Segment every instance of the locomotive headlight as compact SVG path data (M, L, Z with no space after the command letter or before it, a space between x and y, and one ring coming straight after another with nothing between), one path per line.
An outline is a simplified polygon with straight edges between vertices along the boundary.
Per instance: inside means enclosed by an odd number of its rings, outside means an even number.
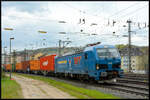
M99 68L99 65L97 63L96 65L96 70L100 69Z

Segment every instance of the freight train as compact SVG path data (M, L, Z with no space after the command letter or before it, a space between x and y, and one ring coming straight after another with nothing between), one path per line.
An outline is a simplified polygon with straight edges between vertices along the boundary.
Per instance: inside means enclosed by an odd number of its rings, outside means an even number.
M93 45L89 45L86 47L81 51L77 53L69 54L62 56L51 55L42 57L39 59L38 60L34 60L24 61L20 63L15 63L17 64L13 65L13 71L18 72L30 73L47 75L49 74L50 75L58 77L67 77L76 78L81 80L100 81L114 80L115 79L118 77L123 77L123 71L121 68L121 58L119 53L116 47L112 45L107 45L95 44ZM7 70L5 71L10 71L10 64L7 64L5 69Z

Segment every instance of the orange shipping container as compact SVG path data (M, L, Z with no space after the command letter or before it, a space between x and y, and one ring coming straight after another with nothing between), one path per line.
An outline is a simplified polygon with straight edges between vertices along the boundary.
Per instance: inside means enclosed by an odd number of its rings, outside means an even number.
M35 71L40 70L40 61L38 60L30 60L30 69L31 71Z
M10 70L10 64L6 64L6 70Z
M16 70L22 70L22 63L16 63Z
M29 68L30 64L29 61L23 61L22 63L22 67L24 71L28 70L26 69Z
M54 63L55 59L54 59L56 55L50 55L48 56L47 56L40 58L40 68L41 70L50 71L54 71Z

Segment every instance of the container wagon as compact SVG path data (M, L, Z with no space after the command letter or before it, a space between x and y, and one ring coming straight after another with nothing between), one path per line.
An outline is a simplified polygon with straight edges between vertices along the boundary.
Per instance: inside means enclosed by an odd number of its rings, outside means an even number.
M15 71L15 64L5 64L5 71L9 72L11 68L12 73L13 72ZM11 65L11 66L10 67L10 65Z
M56 55L48 55L50 56L41 57L40 60L40 69L43 75L47 75L48 73L52 75L54 75L54 68L55 60L54 59Z
M22 64L22 71L25 73L29 73L30 65L30 61L25 61L21 62Z
M23 70L21 61L20 63L16 63L16 72L22 72Z
M30 70L29 68L30 73L35 73L36 74L41 72L40 69L40 60L30 60Z
M10 70L10 64L6 64L5 68L6 66L5 70L6 68L6 72L9 72Z

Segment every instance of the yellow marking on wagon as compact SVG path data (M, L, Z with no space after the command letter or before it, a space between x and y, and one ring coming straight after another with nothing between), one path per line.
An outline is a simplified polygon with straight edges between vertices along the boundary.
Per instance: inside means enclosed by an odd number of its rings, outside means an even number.
M65 60L63 61L59 61L58 64L68 63L67 62L66 60Z

